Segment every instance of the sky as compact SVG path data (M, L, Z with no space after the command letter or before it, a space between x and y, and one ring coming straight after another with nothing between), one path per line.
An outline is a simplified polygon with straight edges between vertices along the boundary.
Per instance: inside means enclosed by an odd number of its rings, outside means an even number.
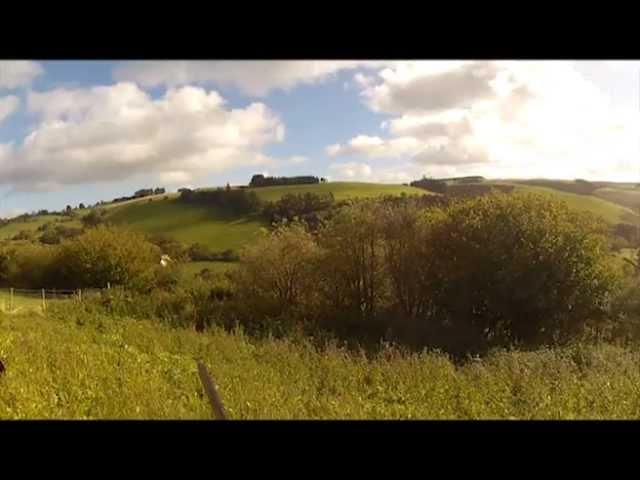
M335 181L402 183L423 177L482 175L489 178L545 178L623 181L640 181L640 61L423 61L14 61L0 61L0 218L45 208L54 210L129 195L140 188L163 187L172 192L179 188L246 184L255 172L270 175L316 175Z

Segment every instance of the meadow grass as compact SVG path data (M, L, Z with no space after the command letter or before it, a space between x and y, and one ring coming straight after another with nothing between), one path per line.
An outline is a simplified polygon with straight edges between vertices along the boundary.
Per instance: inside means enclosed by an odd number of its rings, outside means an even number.
M516 191L527 192L549 195L553 195L565 201L570 207L575 209L589 211L604 218L604 220L611 224L620 223L632 223L638 221L638 217L631 209L604 199L591 195L580 195L562 191L551 188L536 186L510 183L515 186ZM495 182L493 183L510 184L507 182Z
M0 377L0 419L110 419L121 418L164 419L204 419L212 417L198 377L196 360L203 360L215 381L231 419L640 419L640 351L607 345L570 347L529 352L496 352L483 359L456 366L439 353L404 354L390 347L372 359L334 346L319 350L301 340L252 339L239 332L229 333L216 329L200 334L190 330L172 329L159 323L70 312L44 315L0 315L0 357L7 370Z
M127 225L133 229L149 234L161 234L166 235L186 244L201 243L215 250L238 249L258 235L259 230L267 225L259 216L235 216L228 214L220 209L204 205L182 203L176 199L169 199L150 202L137 202L131 205L111 210L106 218L113 223Z
M288 194L303 194L308 192L318 194L325 194L332 193L337 201L353 198L359 198L374 197L384 195L400 195L404 193L408 195L423 195L432 193L423 189L395 184L364 183L356 182L330 182L321 184L305 185L275 186L255 188L249 189L255 192L260 199L264 201L276 201Z
M181 265L182 273L191 277L199 273L205 268L217 273L222 273L236 269L240 263L236 262L205 261L196 261L194 262L188 262Z
M594 194L599 197L631 209L637 210L640 206L640 190L633 188L612 188L601 188L595 191Z
M12 221L4 225L0 226L0 240L9 239L23 230L35 232L40 226L48 222L58 224L54 222L65 219L65 217L58 215L40 215L29 218L25 221ZM77 228L81 227L81 221L73 219L73 220L64 222L59 224L64 226Z

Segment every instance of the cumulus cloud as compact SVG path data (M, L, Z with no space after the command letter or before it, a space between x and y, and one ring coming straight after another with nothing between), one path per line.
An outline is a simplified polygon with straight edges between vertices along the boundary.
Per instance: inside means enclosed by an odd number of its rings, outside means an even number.
M61 185L120 180L136 174L155 174L168 182L190 181L212 172L239 166L275 164L277 160L263 154L260 150L266 145L284 140L285 128L279 117L262 103L253 103L245 108L231 109L217 92L195 87L183 87L169 90L161 98L153 99L136 85L124 82L113 85L71 90L61 89L28 94L27 109L41 118L41 123L18 145L0 145L1 182L15 189L26 190L56 188Z
M453 61L449 62L402 62L381 70L375 75L356 74L354 80L366 105L373 111L393 115L382 124L389 136L384 138L363 133L342 144L332 144L325 149L331 157L359 155L368 158L393 157L405 161L409 159L419 165L453 169L455 174L466 174L478 168L487 176L513 175L520 176L565 176L569 178L600 175L604 178L622 178L629 173L622 168L624 158L637 158L637 132L640 122L636 110L613 105L609 95L586 77L574 62ZM606 77L620 70L619 66L610 67L603 62L590 66Z
M43 69L38 63L30 61L0 61L0 89L13 89L30 84L35 78L44 73Z
M14 96L8 96L4 97L0 97L0 124L7 118L12 114L17 111L20 105L20 101L18 97Z
M313 84L326 80L340 71L358 68L372 68L381 66L389 62L365 61L270 61L139 61L123 63L114 70L114 78L119 81L132 81L144 87L166 86L171 87L189 84L209 84L236 87L246 94L259 97L267 95L271 90L278 89L287 90L301 84Z
M407 162L389 165L374 165L364 162L337 162L329 165L330 175L327 177L331 180L344 181L361 181L381 183L390 183L394 184L407 183L421 177L426 174L437 176L450 176L453 171L450 167L444 166L438 166L434 168L426 169L422 166L414 162Z

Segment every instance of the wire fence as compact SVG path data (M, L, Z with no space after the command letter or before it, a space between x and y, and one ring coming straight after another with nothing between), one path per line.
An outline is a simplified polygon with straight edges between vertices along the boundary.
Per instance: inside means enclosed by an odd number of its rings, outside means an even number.
M27 289L6 287L0 289L0 310L7 312L13 312L28 309L35 309L46 311L47 303L53 301L67 300L82 301L88 299L99 297L109 288L99 289L95 288L71 290L59 289Z

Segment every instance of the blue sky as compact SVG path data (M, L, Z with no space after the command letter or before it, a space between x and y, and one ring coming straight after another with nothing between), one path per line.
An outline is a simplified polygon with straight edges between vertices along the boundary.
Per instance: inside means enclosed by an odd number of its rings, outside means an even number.
M548 177L638 181L640 63L636 62L441 62L419 61L375 62L358 61L166 62L50 61L0 61L0 217L43 208L55 209L114 198L147 186L181 187L246 183L252 174L262 172L277 175L312 174L338 180L402 183L421 176L480 175L496 178Z

